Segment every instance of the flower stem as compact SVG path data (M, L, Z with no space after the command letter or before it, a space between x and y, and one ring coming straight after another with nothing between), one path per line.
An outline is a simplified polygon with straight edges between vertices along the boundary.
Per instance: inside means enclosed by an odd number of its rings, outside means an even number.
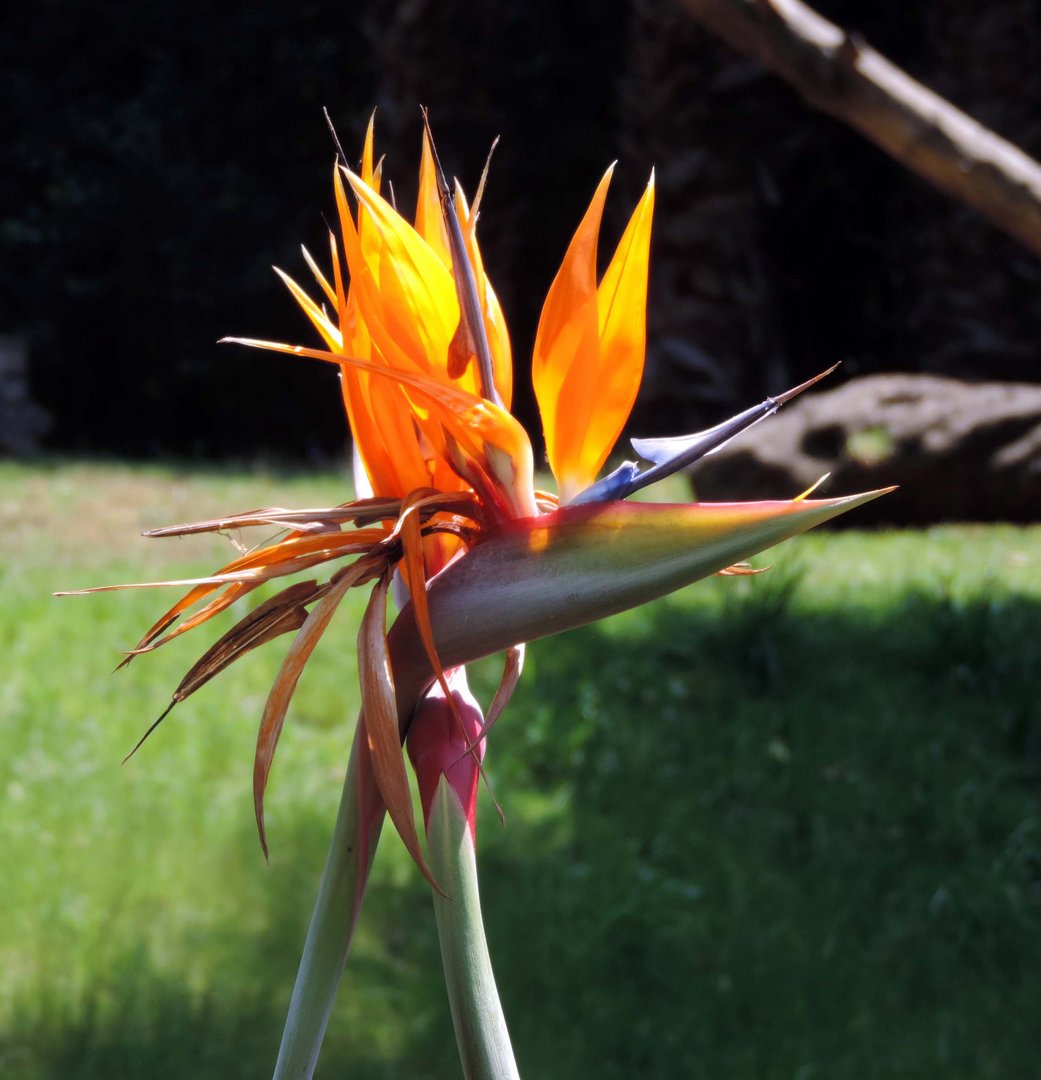
M480 906L473 837L457 795L445 777L441 779L431 807L428 830L428 860L434 876L448 896L432 893L447 988L465 1080L520 1080L489 959Z
M274 1073L274 1080L309 1080L314 1071L350 945L384 817L383 807L373 784L364 741L364 724L359 721L347 768L340 804L329 850L298 971Z

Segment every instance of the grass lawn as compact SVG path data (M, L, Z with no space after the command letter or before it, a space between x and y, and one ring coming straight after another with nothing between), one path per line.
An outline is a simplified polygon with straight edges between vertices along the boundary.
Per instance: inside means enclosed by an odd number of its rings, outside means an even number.
M1041 1058L1041 529L950 527L915 533L811 533L758 560L772 572L752 579L714 578L656 605L532 646L522 686L491 738L488 772L509 821L501 829L487 799L481 833L482 890L492 953L522 1073L531 1078L1035 1078ZM0 1076L7 1078L253 1078L270 1072L342 780L358 699L353 646L363 596L344 606L300 683L267 795L271 865L255 840L250 784L256 724L284 646L278 642L252 654L176 709L131 763L119 761L165 704L181 675L230 619L110 675L110 669L174 594L147 591L53 600L52 589L201 574L228 556L227 540L142 541L140 528L256 506L336 503L347 497L341 479L66 463L32 467L0 462L1 583L0 628L0 868ZM426 886L387 831L318 1076L447 1078L459 1075ZM498 675L492 661L478 667L475 684L485 700Z

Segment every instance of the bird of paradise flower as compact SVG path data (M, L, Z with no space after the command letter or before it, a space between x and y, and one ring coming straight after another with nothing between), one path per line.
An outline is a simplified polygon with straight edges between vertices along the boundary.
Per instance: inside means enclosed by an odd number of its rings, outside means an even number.
M282 530L277 538L240 555L211 576L178 582L189 590L157 620L124 662L167 643L222 611L263 584L329 562L345 562L326 580L295 581L259 605L209 648L176 688L168 711L245 653L286 633L295 634L262 712L252 784L258 829L265 854L264 794L285 717L301 672L344 596L352 587L373 586L358 638L361 712L334 838L292 1002L276 1076L309 1076L314 1067L385 813L435 892L454 1016L467 1075L515 1075L488 965L480 959L454 987L449 941L461 932L471 953L480 932L479 907L445 906L446 893L476 901L476 884L453 843L473 853L477 782L487 731L503 711L522 671L524 643L648 601L709 574L751 573L743 559L881 494L740 504L633 504L625 497L719 447L818 380L813 379L704 432L677 438L633 440L646 469L630 461L598 480L634 404L643 370L649 246L654 198L653 173L601 278L597 280L597 240L612 170L601 179L547 295L535 340L532 375L557 495L536 489L530 437L509 411L513 391L511 346L504 317L481 257L476 231L487 166L471 206L457 183L449 187L426 127L415 217L411 224L382 195L370 121L358 174L338 158L332 175L341 236L330 233L330 274L304 250L324 303L278 272L324 343L321 349L248 339L225 340L337 364L356 453L356 478L362 497L335 507L296 510L267 508L149 532L163 537L267 525ZM503 679L485 717L466 686L465 664L497 651L507 654ZM429 843L426 853L416 827L402 744L407 738L420 790ZM402 608L389 634L385 614L392 585Z

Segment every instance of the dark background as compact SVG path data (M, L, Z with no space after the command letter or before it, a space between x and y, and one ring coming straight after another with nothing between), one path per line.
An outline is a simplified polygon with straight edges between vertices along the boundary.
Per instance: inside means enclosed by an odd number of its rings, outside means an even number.
M809 111L787 87L709 36L668 0L594 0L549 4L417 0L388 3L60 3L50 0L4 20L0 41L3 98L0 183L0 331L28 339L30 393L53 419L44 445L57 451L152 457L323 459L342 451L346 432L333 375L322 366L214 344L226 333L308 343L310 330L268 267L274 263L305 280L299 243L323 257L333 154L320 108L328 106L349 155L358 151L368 114L377 107L377 144L401 206L411 208L419 146L419 103L429 104L442 156L472 192L491 138L501 135L482 216L484 255L513 331L522 418L537 429L525 370L541 301L603 167L619 157L603 247L609 250L653 163L658 172L647 375L634 423L646 432L674 433L738 408L842 358L844 378L871 371L931 371L975 379L1036 380L1041 263L973 214L937 194L841 125ZM1032 154L1041 151L1041 4L1035 0L933 0L921 4L830 1L816 6Z

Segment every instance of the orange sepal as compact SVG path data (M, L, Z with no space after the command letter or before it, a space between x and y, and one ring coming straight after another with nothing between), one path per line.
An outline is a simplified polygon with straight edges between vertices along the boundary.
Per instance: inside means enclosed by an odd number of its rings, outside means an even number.
M583 485L593 482L603 466L625 424L636 398L643 375L645 347L647 291L650 237L654 203L654 173L634 211L598 289L597 300L599 327L599 363L594 379L594 407L589 414L586 429L581 439L582 451L580 466Z
M573 238L543 306L533 351L532 378L542 420L549 462L565 500L586 485L582 468L582 438L597 397L595 381L599 364L599 326L596 277L597 239L607 190L613 170L609 169L604 175Z
M358 176L347 171L347 179L379 238L379 263L376 269L367 258L368 269L379 291L381 321L388 335L419 369L445 378L448 347L460 318L453 278L438 256L408 222ZM354 284L358 283L358 274L348 246L347 254ZM375 335L376 327L371 324L368 311L364 305L362 310ZM377 340L382 349L386 344Z
M540 322L533 363L533 377L544 428L550 463L564 504L595 480L628 418L642 378L645 340L645 320L649 243L654 197L654 175L633 213L598 289L595 281L597 239L610 170L606 173L573 239L548 296Z
M436 168L430 146L429 136L425 130L423 136L415 221L415 229L437 255L446 268L450 270L452 264L450 250L445 230L437 181Z
M468 456L481 463L490 476L494 477L511 517L530 517L536 514L533 484L533 465L530 442L521 424L503 408L454 386L417 373L381 367L359 359L339 356L329 351L245 338L227 338L223 341L345 365L400 383L417 393L432 409L421 411L413 404L413 416L436 448L442 446L443 438L429 419L433 416L452 435Z

